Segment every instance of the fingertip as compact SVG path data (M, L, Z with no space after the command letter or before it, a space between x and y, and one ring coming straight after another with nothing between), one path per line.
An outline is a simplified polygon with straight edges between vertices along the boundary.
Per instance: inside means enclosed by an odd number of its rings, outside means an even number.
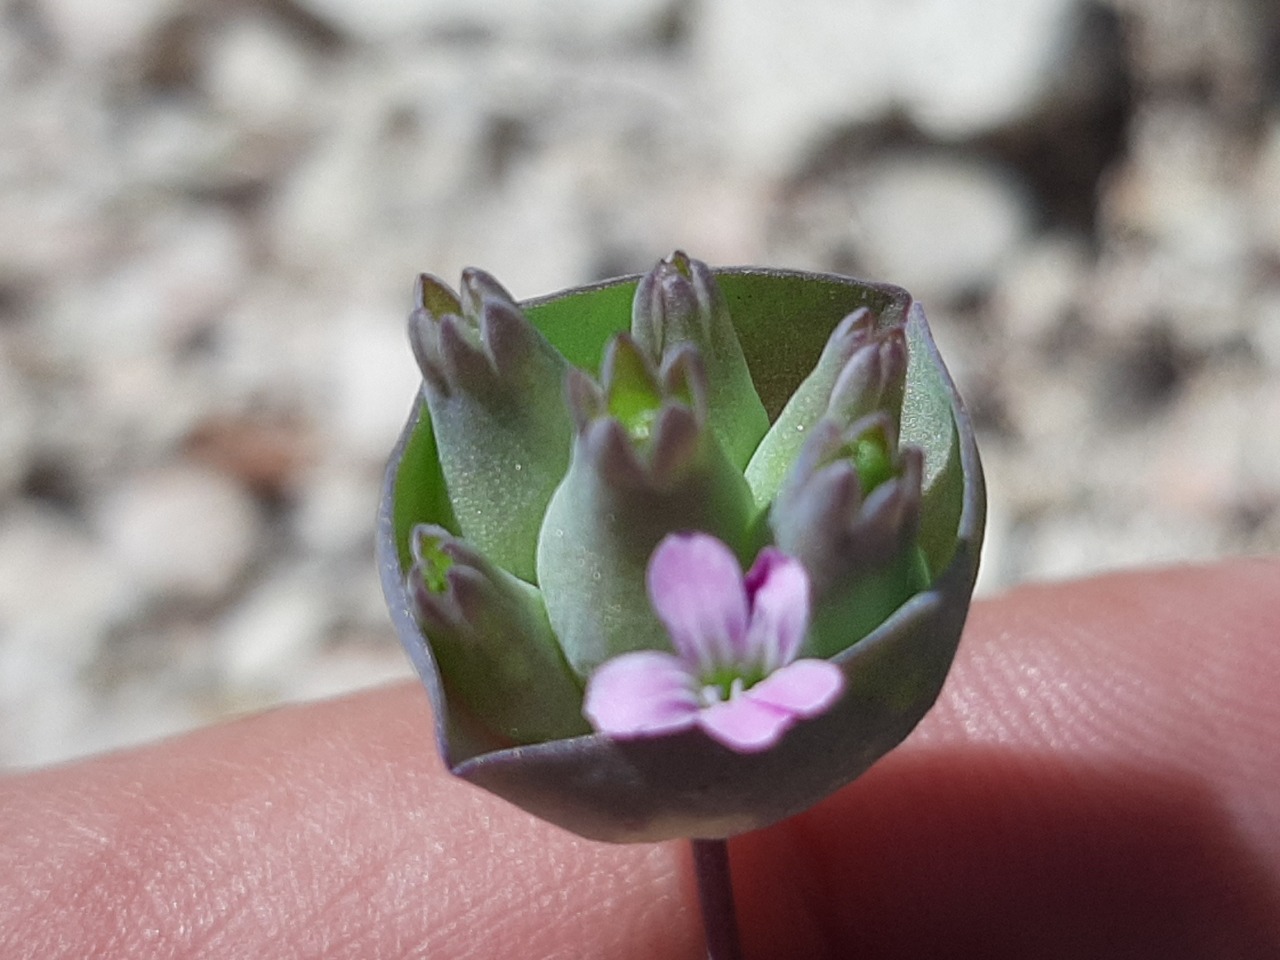
M940 703L906 743L851 786L802 816L733 842L745 928L758 956L998 957L1109 955L1179 957L1267 955L1262 945L1280 943L1280 778L1275 756L1280 668L1280 561L1260 560L1099 578L1078 583L1028 588L976 605Z

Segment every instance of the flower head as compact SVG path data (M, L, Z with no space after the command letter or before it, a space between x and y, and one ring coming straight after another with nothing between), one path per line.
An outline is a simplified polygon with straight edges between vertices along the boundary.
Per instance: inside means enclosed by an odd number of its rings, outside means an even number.
M696 726L728 748L743 753L769 749L796 721L816 716L830 707L845 686L841 670L829 661L796 658L809 621L809 580L801 563L771 547L762 551L745 579L735 557L725 544L705 534L669 535L655 551L648 568L647 585L651 602L677 653L649 650L624 654L602 664L589 679L583 711L598 731L618 739L666 734Z
M467 270L457 293L432 277L421 280L409 332L423 375L422 393L390 466L378 524L379 563L390 612L431 699L441 754L452 773L584 837L618 842L733 835L797 814L857 777L908 734L936 698L955 650L974 582L983 523L983 484L971 426L933 343L923 311L900 289L840 277L756 268L715 270L678 252L641 277L619 278L519 304L488 274Z

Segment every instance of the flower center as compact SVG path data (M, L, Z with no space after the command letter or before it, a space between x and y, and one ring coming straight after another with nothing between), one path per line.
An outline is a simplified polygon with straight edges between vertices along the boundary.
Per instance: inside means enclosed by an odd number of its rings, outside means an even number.
M428 589L434 593L441 594L446 592L448 588L447 574L454 562L452 557L445 553L441 547L442 539L424 535L419 543L419 569Z
M739 666L718 668L699 677L699 700L702 707L708 707L731 700L763 679L766 673L759 667L743 668Z

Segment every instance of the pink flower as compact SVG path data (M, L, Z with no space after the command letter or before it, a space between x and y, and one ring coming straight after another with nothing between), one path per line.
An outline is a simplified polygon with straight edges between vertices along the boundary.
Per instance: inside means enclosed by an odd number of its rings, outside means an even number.
M824 660L795 659L809 626L809 578L800 562L771 546L760 553L745 580L736 558L726 545L708 534L668 535L652 554L646 575L649 598L677 653L649 650L625 653L601 664L588 680L583 711L596 730L617 739L657 736L697 727L730 749L744 753L769 749L795 722L822 714L838 699L845 680L838 666Z

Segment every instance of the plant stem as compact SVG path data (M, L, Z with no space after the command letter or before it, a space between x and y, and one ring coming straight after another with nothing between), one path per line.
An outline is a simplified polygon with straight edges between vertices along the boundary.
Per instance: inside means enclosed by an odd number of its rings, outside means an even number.
M708 960L742 960L742 956L731 879L727 840L691 840L706 942Z

